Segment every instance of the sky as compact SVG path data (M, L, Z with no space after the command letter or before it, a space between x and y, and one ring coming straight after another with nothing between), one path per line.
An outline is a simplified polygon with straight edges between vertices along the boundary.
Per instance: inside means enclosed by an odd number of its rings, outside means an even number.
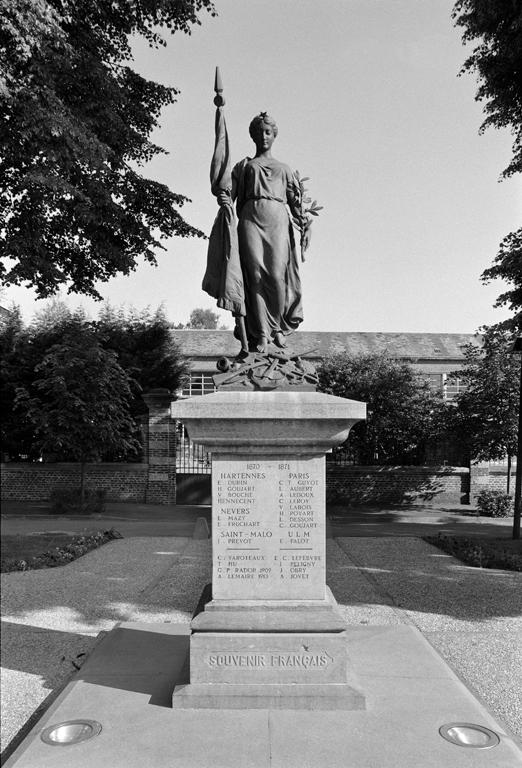
M482 104L475 102L476 78L458 73L469 51L451 20L452 1L442 0L215 0L217 19L204 12L192 35L169 35L167 49L151 50L144 41L134 41L135 68L144 76L181 90L176 103L163 110L153 140L169 151L146 165L142 172L192 199L182 210L185 219L208 234L218 207L210 192L209 170L214 138L214 70L219 64L224 82L225 112L234 163L253 152L248 123L259 111L268 111L277 121L279 132L272 155L310 178L310 194L325 208L314 221L311 246L301 267L305 319L301 330L329 331L468 333L509 316L507 310L492 307L503 286L500 280L484 287L479 276L492 263L503 236L520 226L522 187L520 179L498 181L511 156L511 137L508 131L477 132L484 117ZM215 308L215 300L201 291L207 244L203 239L172 238L159 253L157 268L141 262L134 274L99 284L101 296L113 305L154 309L162 303L170 321L186 323L193 307ZM18 303L27 322L43 305L28 288L7 288L1 304ZM62 293L59 297L95 316L100 307L95 301ZM231 314L220 311L220 322L232 327Z

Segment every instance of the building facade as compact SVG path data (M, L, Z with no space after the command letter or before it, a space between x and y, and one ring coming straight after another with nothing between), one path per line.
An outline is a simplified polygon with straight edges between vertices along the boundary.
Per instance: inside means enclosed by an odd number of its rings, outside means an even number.
M145 444L142 464L93 464L88 467L88 485L106 489L110 500L145 501L155 503L201 504L210 503L211 456L189 440L183 424L170 418L171 393L166 390L157 390L145 395L149 413L144 432ZM366 354L371 353L386 354L395 359L407 362L448 400L453 399L460 383L449 376L464 365L464 348L468 343L480 345L480 338L470 334L416 334L299 332L289 339L289 354L298 355L317 364L330 353ZM329 461L327 472L327 497L330 503L398 503L414 500L458 504L472 500L478 488L490 484L490 470L483 468L476 482L470 481L470 468L466 466L445 466L443 460L430 466L418 467L342 466ZM212 376L216 373L216 360L220 357L234 358L240 348L231 331L189 330L172 330L173 338L190 364L190 379L176 397L195 397L215 391ZM46 500L52 488L78 485L78 464L21 464L7 463L2 468L2 498L24 500Z
M288 354L297 355L318 366L326 356L337 353L344 353L350 355L385 354L394 359L406 362L446 400L451 401L460 391L462 384L456 376L452 375L464 365L464 350L467 344L480 344L480 337L470 334L389 333L349 332L313 332L301 331L288 338ZM213 375L217 373L216 361L223 356L232 360L241 348L232 331L218 330L181 329L172 331L173 338L183 354L190 362L190 377L178 397L196 397L215 391ZM211 456L198 446L192 445L182 423L177 423L176 462L178 499L184 501L194 497L210 499ZM455 462L456 456L451 446L441 445L433 449L431 464ZM333 466L330 473L333 477Z
M325 356L336 353L345 353L351 355L376 354L386 354L391 358L407 362L420 374L428 380L433 388L440 391L445 399L451 400L458 392L461 385L458 379L450 380L450 374L462 368L464 361L464 349L467 344L480 345L480 336L472 334L392 333L347 332L317 332L301 331L290 337L288 344L288 352L318 365ZM221 357L234 358L240 349L239 343L234 337L232 331L183 329L172 331L172 336L183 354L190 362L190 380L182 391L183 396L196 396L214 391L212 377L216 372L216 360Z

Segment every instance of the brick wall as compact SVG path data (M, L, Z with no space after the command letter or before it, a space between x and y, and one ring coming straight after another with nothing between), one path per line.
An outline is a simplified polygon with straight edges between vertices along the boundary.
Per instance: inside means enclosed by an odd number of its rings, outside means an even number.
M108 501L125 501L164 504L175 503L176 492L175 439L175 423L170 417L170 404L172 397L167 390L157 389L143 395L149 410L148 418L143 423L145 461L141 463L95 463L87 465L86 486L106 490ZM65 463L6 463L2 465L1 499L25 501L48 501L51 488L69 488L80 487L80 464Z
M361 504L398 503L416 502L425 503L464 504L469 503L469 469L461 467L406 466L402 467L374 466L340 466L327 463L326 482L326 494L328 503Z
M459 504L468 502L470 474L466 468L402 467L343 467L327 464L326 483L328 503L352 504L403 503L410 501ZM74 463L39 464L19 463L1 464L2 480L2 498L23 501L47 501L52 487L70 488L79 486L80 472L79 465ZM125 464L105 463L87 465L86 482L88 487L106 489L108 501L145 502L150 495L150 468L148 464ZM494 474L492 482L498 482L502 490L505 486L505 476ZM153 475L152 484L163 486L165 482L162 477L157 481ZM482 475L479 489L475 486L476 493L484 484L486 476Z
M476 498L481 489L496 490L506 494L507 486L507 462L480 462L471 465L470 478L470 500L472 504L476 504ZM510 493L514 496L515 489L516 467L516 457L514 457L511 469L511 484Z
M2 498L6 500L35 501L47 501L52 488L63 488L80 487L80 465L76 463L55 463L51 464L25 463L6 463L1 465L2 481ZM141 463L124 464L112 463L87 464L85 477L86 486L106 490L108 501L121 501L144 502L146 497L148 473L148 465Z
M167 389L155 389L143 395L148 408L148 423L147 450L149 470L146 494L146 502L158 504L174 504L176 500L176 441L175 422L170 416L170 404L173 398Z

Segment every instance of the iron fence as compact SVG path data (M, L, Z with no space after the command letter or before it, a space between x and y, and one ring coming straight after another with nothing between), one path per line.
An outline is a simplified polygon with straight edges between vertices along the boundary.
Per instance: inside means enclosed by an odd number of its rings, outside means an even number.
M190 440L184 425L181 421L176 421L176 470L178 473L191 474L211 474L212 468L212 464L211 453L207 451L201 446L193 444Z

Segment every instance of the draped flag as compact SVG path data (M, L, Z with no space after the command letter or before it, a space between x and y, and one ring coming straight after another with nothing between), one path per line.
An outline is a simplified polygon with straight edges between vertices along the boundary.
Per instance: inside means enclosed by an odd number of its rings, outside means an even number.
M225 102L222 96L222 86L219 69L216 68L215 97L214 102L216 106L215 127L215 143L210 172L211 188L212 194L217 197L220 192L227 192L230 200L230 204L220 205L209 239L206 270L201 289L217 300L217 307L230 311L237 317L245 317L245 302L243 277L240 263L237 230L237 220L231 197L232 182L229 143L223 107Z

